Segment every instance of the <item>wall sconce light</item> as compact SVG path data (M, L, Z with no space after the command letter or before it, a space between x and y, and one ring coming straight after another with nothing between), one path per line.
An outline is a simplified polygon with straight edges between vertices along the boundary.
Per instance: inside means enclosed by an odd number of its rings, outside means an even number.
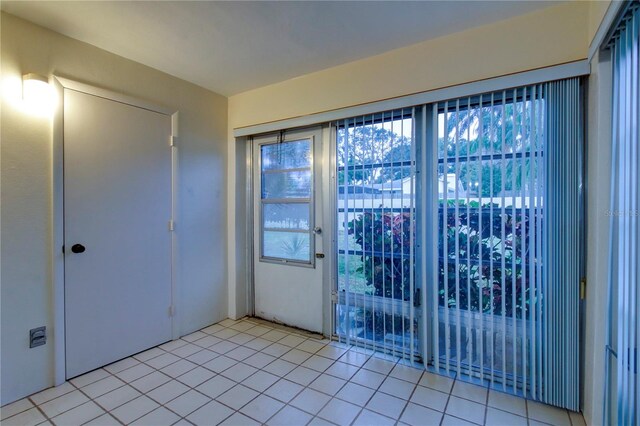
M48 77L33 73L23 74L22 81L22 96L24 104L28 111L30 111L38 115L47 115L53 111L55 100L53 88L49 84Z

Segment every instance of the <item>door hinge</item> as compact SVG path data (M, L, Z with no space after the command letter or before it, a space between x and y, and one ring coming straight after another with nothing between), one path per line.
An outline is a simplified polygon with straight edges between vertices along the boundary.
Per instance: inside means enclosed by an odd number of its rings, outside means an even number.
M175 229L175 224L174 220L169 220L168 223L168 230L170 231L174 231Z
M169 146L172 147L178 146L177 145L177 141L178 137L176 136L170 136L169 142Z
M169 317L174 317L175 315L175 308L173 305L169 307L168 310Z
M339 303L338 302L338 295L337 291L332 291L331 294L331 302L335 304Z
M413 305L414 307L418 307L421 306L421 289L419 288L415 288L414 291L414 296Z
M586 290L587 282L586 278L582 278L580 282L580 299L582 300L586 299Z

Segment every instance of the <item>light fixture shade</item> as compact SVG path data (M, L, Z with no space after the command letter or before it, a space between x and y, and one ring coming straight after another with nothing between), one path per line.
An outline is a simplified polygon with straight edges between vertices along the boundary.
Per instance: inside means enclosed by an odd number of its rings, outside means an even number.
M52 88L49 84L48 78L42 75L33 73L28 73L23 75L22 80L22 96L24 103L28 110L38 114L47 114L53 109L54 93Z
M47 77L36 73L28 73L23 75L23 82L28 81L39 81L48 84L49 82Z
M23 100L30 102L36 101L40 97L46 92L48 92L49 85L47 77L37 74L33 73L23 74Z

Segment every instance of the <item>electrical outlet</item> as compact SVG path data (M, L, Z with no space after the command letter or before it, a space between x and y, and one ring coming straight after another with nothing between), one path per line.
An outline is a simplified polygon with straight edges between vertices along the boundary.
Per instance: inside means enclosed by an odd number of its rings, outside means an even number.
M43 327L39 327L29 330L29 340L30 344L29 347L32 348L47 344L46 343L46 326L41 326Z

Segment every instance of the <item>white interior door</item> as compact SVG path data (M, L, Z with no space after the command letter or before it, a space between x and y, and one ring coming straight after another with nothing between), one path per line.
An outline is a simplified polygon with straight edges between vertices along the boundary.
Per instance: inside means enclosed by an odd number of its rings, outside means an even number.
M284 135L276 134L254 138L254 240L255 244L254 274L255 314L259 317L316 332L323 332L323 258L323 251L322 242L321 169L322 133L320 128L304 131L288 132Z
M171 183L172 179L171 152L168 141L171 135L171 116L72 90L64 89L64 185L66 376L70 378L156 345L171 339L171 236L168 225L171 214Z

